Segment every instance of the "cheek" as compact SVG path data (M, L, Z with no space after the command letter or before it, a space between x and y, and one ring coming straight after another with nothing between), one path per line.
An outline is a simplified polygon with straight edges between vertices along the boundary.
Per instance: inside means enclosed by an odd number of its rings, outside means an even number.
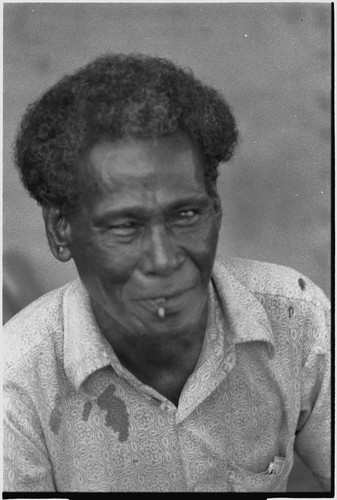
M139 259L139 253L135 247L129 248L122 248L118 247L114 249L110 248L100 252L99 258L95 259L95 272L100 275L101 281L107 284L119 285L124 284L130 280Z
M122 284L128 281L137 263L139 250L135 245L127 248L123 246L123 249L118 245L109 244L100 238L92 239L88 237L87 238L77 239L78 243L73 248L73 257L81 278L88 282L100 282L104 287L113 284L115 285Z
M186 252L195 263L201 272L202 275L208 278L210 275L213 265L218 241L219 231L215 219L213 219L211 224L206 224L196 233L189 236L184 246Z

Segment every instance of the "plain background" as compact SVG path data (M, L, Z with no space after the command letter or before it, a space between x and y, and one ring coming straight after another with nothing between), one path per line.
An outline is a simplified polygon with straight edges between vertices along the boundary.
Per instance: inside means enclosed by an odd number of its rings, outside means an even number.
M219 253L272 262L293 267L316 282L329 297L331 277L330 265L331 151L331 3L306 3L138 4L86 4L4 4L4 94L3 179L4 321L38 296L77 277L73 263L61 264L50 253L44 231L41 210L20 185L12 159L12 146L20 119L27 105L65 74L71 72L104 52L140 52L169 58L180 65L191 68L197 77L221 91L229 102L236 117L241 136L239 146L232 161L222 167L218 186L223 206L223 225L219 246ZM303 491L318 491L313 479L307 477L301 485Z

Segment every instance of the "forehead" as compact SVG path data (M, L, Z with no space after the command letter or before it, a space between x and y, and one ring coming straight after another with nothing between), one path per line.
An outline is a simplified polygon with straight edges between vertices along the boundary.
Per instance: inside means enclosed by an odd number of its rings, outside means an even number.
M173 136L151 140L125 140L118 142L103 142L94 146L88 155L81 181L85 191L91 196L103 198L114 194L114 198L132 193L149 192L171 191L177 193L187 192L205 193L204 175L201 157L197 148L188 137L182 134Z

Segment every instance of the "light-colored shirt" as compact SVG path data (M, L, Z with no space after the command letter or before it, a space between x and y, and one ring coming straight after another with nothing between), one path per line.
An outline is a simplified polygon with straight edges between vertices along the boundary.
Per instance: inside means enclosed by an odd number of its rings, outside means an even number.
M5 357L4 491L73 491L96 492L123 491L191 492L204 491L239 492L284 492L292 465L294 448L314 473L326 478L330 476L330 387L328 311L329 303L322 291L308 279L292 269L270 264L235 259L216 262L209 289L208 322L202 350L196 367L185 384L177 407L154 389L142 383L121 365L109 343L100 332L91 309L88 294L79 279L40 298L15 316L5 327L7 345Z

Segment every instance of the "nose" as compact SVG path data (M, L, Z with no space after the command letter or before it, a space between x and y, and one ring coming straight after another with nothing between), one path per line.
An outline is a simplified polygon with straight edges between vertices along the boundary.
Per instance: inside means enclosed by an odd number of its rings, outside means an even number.
M149 234L147 235L142 262L143 262L143 271L147 274L169 275L180 267L184 260L184 253L182 249L178 247L168 233L168 229L163 225L157 224L149 229Z

